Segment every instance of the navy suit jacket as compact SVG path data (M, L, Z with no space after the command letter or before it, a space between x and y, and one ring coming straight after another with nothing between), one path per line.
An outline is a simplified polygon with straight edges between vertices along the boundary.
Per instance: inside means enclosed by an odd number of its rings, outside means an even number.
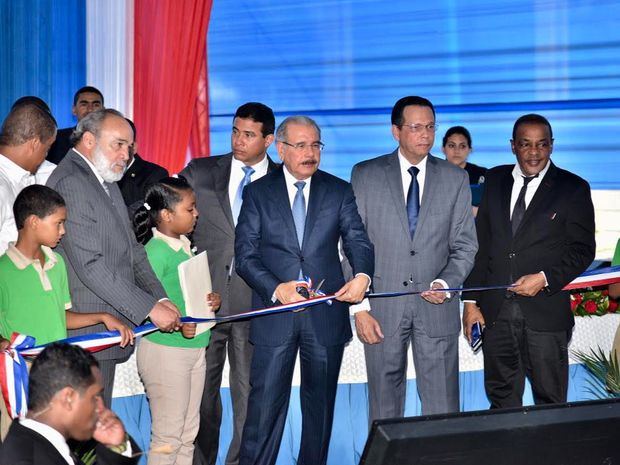
M374 269L374 250L358 213L351 185L319 169L312 177L308 202L303 245L299 247L283 171L281 167L247 186L236 230L235 252L238 274L254 289L254 304L273 305L272 297L276 287L281 283L297 279L300 269L317 284L324 279L321 290L328 294L334 293L345 283L338 252L338 244L341 237L344 252L352 266L354 274L362 272L372 277ZM325 304L315 306L309 309L316 338L321 345L327 346L345 343L352 337L348 312L348 305L334 300L332 307ZM250 339L253 344L274 346L283 343L292 331L294 316L290 313L282 313L252 319Z

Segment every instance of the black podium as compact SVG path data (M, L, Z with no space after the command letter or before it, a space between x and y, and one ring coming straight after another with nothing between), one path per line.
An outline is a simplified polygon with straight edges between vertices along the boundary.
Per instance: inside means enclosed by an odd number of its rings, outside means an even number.
M377 421L373 424L359 465L556 465L607 465L620 464L620 399L572 403L559 405L526 407L517 409L479 411L465 413L427 416Z

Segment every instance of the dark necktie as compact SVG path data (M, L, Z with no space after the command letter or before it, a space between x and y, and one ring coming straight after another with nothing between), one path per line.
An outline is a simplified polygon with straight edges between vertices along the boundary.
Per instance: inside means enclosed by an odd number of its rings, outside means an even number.
M528 183L538 176L538 173L537 175L529 177L522 176L524 183L520 191L513 211L511 223L512 223L512 232L513 236L514 236L522 220L526 210L525 199Z
M419 185L417 179L417 175L419 171L418 167L413 166L408 169L408 171L412 177L407 196L407 212L410 235L413 240L417 224L419 211Z

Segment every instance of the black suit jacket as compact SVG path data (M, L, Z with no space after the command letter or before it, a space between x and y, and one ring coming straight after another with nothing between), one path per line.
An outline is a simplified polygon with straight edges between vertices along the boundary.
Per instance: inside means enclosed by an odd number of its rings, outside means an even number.
M45 437L34 431L23 426L16 420L12 424L2 446L0 454L0 465L67 465L67 463L57 450ZM131 458L123 456L114 452L99 443L96 447L97 465L133 465L138 463L139 457ZM140 451L136 444L131 440L133 454Z
M338 243L341 238L344 253L348 259L354 274L364 273L372 277L374 270L374 248L368 237L357 208L351 184L320 170L316 171L311 180L302 248L299 245L282 167L247 186L236 230L235 250L238 272L254 290L256 297L255 302L270 306L273 293L280 283L298 279L300 269L316 283L324 279L322 290L327 294L335 293L345 283L338 251ZM309 311L317 341L324 346L343 344L351 338L348 305L334 300L332 306L321 304L314 307ZM250 337L251 343L270 346L280 345L292 333L293 319L292 313L281 313L252 319Z
M199 216L192 238L199 252L206 250L208 254L213 288L217 292L221 294L222 303L217 315L221 316L240 313L249 310L251 305L251 290L248 286L236 273L233 262L235 234L235 227L228 192L232 159L232 153L224 155L192 159L180 175L185 176L194 189ZM279 166L268 157L268 173Z
M144 201L145 195L148 188L165 177L168 177L168 171L164 168L154 163L145 160L135 153L133 162L124 174L121 180L117 183L121 191L126 206L128 207L130 218L132 218L133 214Z
M74 126L69 128L59 129L57 132L56 139L50 148L46 157L47 160L53 163L58 164L72 147L72 145L70 142L70 137L75 128Z
M572 328L574 321L569 302L569 294L561 289L585 270L595 257L594 214L589 185L585 180L567 171L558 168L552 163L530 203L513 238L510 217L510 204L513 181L512 173L513 165L500 166L489 170L486 176L485 189L476 220L479 248L473 270L464 286L505 285L525 275L544 271L548 282L548 288L533 297L516 296L529 327L541 331L557 331ZM496 319L506 291L485 291L463 295L464 299L476 300L481 308L486 324L491 324Z

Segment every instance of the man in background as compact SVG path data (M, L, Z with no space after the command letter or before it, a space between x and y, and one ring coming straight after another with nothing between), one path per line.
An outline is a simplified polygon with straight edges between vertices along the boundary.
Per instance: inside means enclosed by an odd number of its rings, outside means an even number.
M132 218L136 210L143 204L146 192L153 184L168 176L168 171L164 168L154 163L145 160L138 155L137 130L132 120L126 119L133 131L134 137L134 142L129 148L129 158L126 170L118 184L129 213L130 218Z
M104 108L104 98L101 92L97 88L90 86L86 86L79 89L74 95L72 110L72 114L76 117L78 122L82 120L85 116L94 111ZM71 136L76 127L62 128L58 132L56 140L50 149L47 155L47 160L52 163L58 164L72 147Z
M222 295L222 303L218 315L230 315L251 309L251 288L236 274L234 254L235 228L243 200L242 195L246 185L260 178L277 167L266 153L274 138L275 118L272 109L262 103L251 102L241 105L236 111L232 122L231 143L231 154L193 159L180 174L185 176L195 191L197 208L200 213L193 236L198 252L208 251L213 289ZM205 389L201 406L200 428L196 443L194 465L214 465L217 458L222 411L220 392L223 371L227 353L230 367L229 379L233 410L233 435L226 457L225 465L238 465L242 430L245 420L250 387L249 383L252 348L249 342L250 321L239 321L232 323L220 323L211 329L211 340L206 352L207 369Z
M0 255L5 252L9 243L17 240L17 232L13 212L13 202L22 189L37 182L35 176L56 136L56 123L53 117L38 104L23 102L14 106L2 125L0 136Z

